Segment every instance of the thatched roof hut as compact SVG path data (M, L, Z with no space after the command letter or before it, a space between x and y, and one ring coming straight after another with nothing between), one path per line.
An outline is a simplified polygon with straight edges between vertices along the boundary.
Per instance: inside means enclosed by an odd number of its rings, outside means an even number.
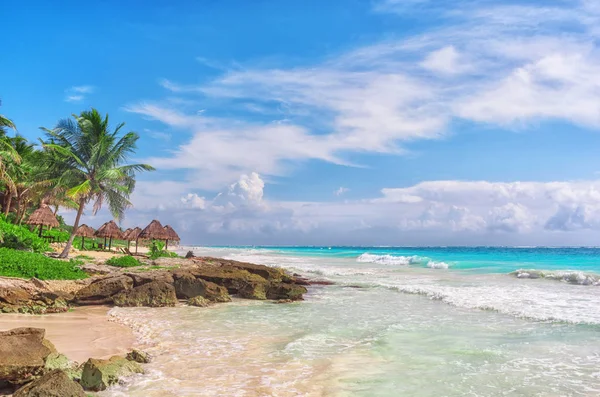
M149 240L153 239L160 240L169 240L169 234L164 228L158 220L153 220L147 227L142 230L138 237L140 239L145 239Z
M80 226L79 226L75 234L76 236L87 237L94 237L95 233L94 229L89 226L85 224L84 224Z
M56 217L50 208L46 205L42 205L41 207L37 209L31 214L26 223L30 225L39 225L44 226L59 227L60 225Z
M168 232L169 236L168 240L171 241L180 241L180 238L173 228L169 225L167 225L163 228Z
M100 237L110 238L123 239L123 234L120 229L115 222L112 220L105 223L96 231L95 236Z
M131 229L130 228L128 233L127 230L124 234L124 239L127 241L133 241L137 240L139 235L142 231L142 229L138 227Z

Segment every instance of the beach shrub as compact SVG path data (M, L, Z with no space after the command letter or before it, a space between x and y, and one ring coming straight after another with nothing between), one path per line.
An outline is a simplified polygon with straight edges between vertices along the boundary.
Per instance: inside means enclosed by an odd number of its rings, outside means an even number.
M39 253L45 252L50 250L48 242L42 238L38 237L38 234L29 230L27 226L21 226L10 223L4 217L0 217L0 247L10 248L18 250L27 250Z
M112 266L125 268L126 267L132 267L141 266L142 264L141 262L132 256L123 256L119 257L113 257L106 261L106 264Z
M161 241L157 240L153 240L150 248L149 257L152 261L161 257L166 257L177 258L180 256L173 252L164 249L165 247L165 243Z
M43 233L44 236L49 236L54 237L54 242L61 243L67 242L70 236L69 232L59 229L54 229L50 230L45 230Z
M83 262L75 260L65 261L50 258L38 253L14 250L9 248L0 248L0 276L27 278L37 278L43 280L73 280L86 278L87 274L78 267Z

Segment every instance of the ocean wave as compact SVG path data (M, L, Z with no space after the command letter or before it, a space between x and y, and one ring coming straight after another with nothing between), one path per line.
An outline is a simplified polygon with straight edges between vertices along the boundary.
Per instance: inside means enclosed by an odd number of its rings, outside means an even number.
M600 285L600 275L587 273L580 271L573 271L569 270L561 271L551 271L532 269L520 269L509 273L509 274L520 279L537 279L541 278L550 280L554 280L578 285L591 285L596 286Z
M396 256L387 254L385 255L376 255L367 253L363 253L357 258L357 262L366 263L372 263L386 265L398 266L421 265L434 269L449 269L449 264L444 262L431 260L430 258L418 256Z

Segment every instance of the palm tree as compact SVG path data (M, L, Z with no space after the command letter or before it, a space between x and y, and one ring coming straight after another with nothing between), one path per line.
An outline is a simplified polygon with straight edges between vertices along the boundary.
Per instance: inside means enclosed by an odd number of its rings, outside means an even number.
M49 165L54 176L53 188L65 192L67 196L77 202L77 214L71 235L64 250L59 256L65 259L68 255L83 211L87 203L94 200L93 211L95 215L106 200L113 216L119 221L123 216L125 209L131 206L129 197L135 186L135 173L143 171L151 171L155 169L147 164L134 164L124 165L129 155L135 151L139 136L134 132L128 132L122 136L118 136L125 123L118 124L115 129L110 131L108 115L103 118L96 109L82 112L79 116L73 115L73 119L61 119L53 130L43 128L47 135L48 140L44 143L44 147L51 152Z
M9 120L0 115L0 181L4 186L4 203L3 203L6 216L10 209L11 201L16 189L13 179L7 169L7 167L14 165L18 167L21 162L21 158L13 145L13 140L7 136L4 124L9 127L14 128L14 124Z
M9 119L2 115L0 115L0 127L5 127L9 128L16 129L16 128L13 122Z

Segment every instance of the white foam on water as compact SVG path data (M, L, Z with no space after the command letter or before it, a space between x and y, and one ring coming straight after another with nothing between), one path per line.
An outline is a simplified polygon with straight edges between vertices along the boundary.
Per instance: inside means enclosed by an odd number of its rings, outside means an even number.
M360 263L371 263L383 265L396 266L423 265L432 269L449 269L449 264L441 261L434 261L429 258L420 256L412 256L390 255L389 254L383 255L378 255L367 253L362 253L356 260Z
M536 279L543 278L543 279L560 281L571 284L587 286L596 286L600 285L600 275L587 273L580 271L571 270L555 271L532 269L520 269L510 273L510 275L514 276L520 279Z

